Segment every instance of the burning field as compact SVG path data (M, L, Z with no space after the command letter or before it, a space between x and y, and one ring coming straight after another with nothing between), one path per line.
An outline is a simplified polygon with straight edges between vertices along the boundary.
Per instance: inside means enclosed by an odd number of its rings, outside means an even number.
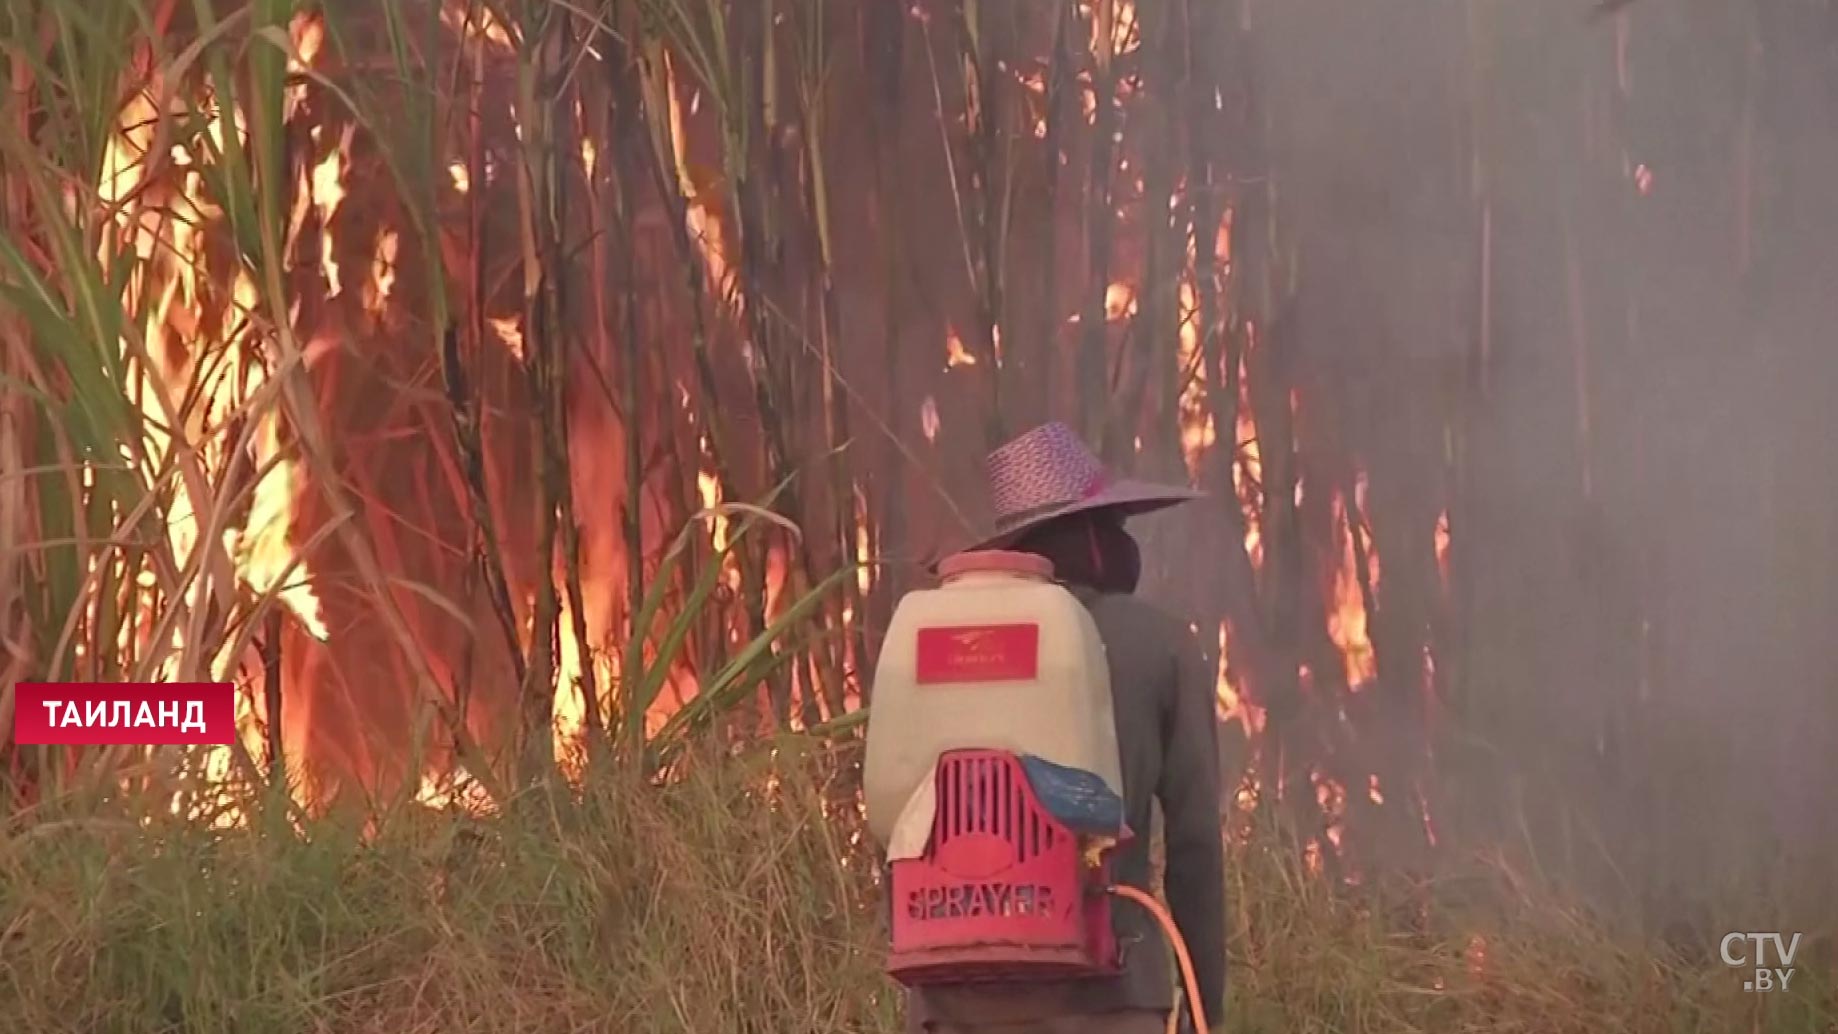
M974 458L996 432L1075 398L1112 459L1227 488L1203 523L1254 585L1277 581L1266 552L1304 547L1291 587L1316 637L1293 672L1232 643L1257 632L1256 599L1193 599L1203 639L1218 652L1221 713L1246 743L1282 742L1267 718L1271 698L1349 699L1379 677L1368 615L1384 586L1363 471L1350 456L1310 477L1296 463L1312 410L1297 385L1276 396L1281 469L1266 470L1257 366L1269 348L1249 306L1231 305L1235 204L1189 178L1219 175L1201 154L1184 168L1092 135L1144 105L1145 73L1109 69L1146 53L1134 8L1080 11L1105 101L1088 78L1049 112L1042 70L966 64L925 8L882 26L811 7L758 41L774 64L770 106L742 110L745 84L698 62L726 23L668 19L641 48L547 8L509 13L459 2L365 14L305 9L257 26L253 10L211 32L171 3L152 8L157 36L117 26L131 55L118 108L66 163L20 168L14 195L31 226L16 271L46 291L107 290L106 315L19 309L11 354L18 380L69 395L83 426L21 420L8 442L29 476L32 535L79 540L55 556L14 559L15 675L235 679L243 744L200 760L205 781L274 781L311 811L346 795L487 801L551 768L576 779L592 753L714 725L734 735L835 724L860 707L864 653L917 562L974 526ZM999 314L986 255L941 281L923 318L888 284L946 245L836 214L910 189L958 209L987 173L955 169L959 148L984 161L981 95L1023 102L1010 116L1104 173L1102 208L1086 184L1037 214L1082 247L1046 298L1016 283ZM845 30L888 32L929 79L950 64L953 95L884 98L912 129L875 142L834 126L887 121L824 86L868 56L799 49ZM1246 792L1327 794L1383 804L1377 771L1336 774L1294 759L1247 772ZM101 775L122 759L51 758L20 749L9 756L21 802L70 771ZM1425 512L1417 536L1436 544L1427 601L1447 596L1447 513ZM1067 313L1003 355L1000 334L1050 302ZM945 166L891 167L886 159L941 130ZM20 67L21 98L66 102L63 85ZM1401 769L1393 806L1423 825L1424 794ZM1096 400L1130 390L1150 417L1126 424ZM1435 654L1428 642L1400 647L1413 661L1426 694ZM1140 213L1165 207L1182 218L1164 228ZM172 54L192 37L210 44L187 61ZM57 357L52 331L88 350ZM525 79L567 76L536 97Z
M1834 89L1815 14L1727 15L1706 0L1567 18L1506 3L942 3L390 0L368 3L17 0L0 19L0 722L17 681L232 680L240 743L201 751L20 747L0 725L0 1005L38 1031L92 1029L116 1008L143 1018L118 1029L579 1030L892 1030L893 1006L872 959L878 921L848 780L881 627L928 561L978 528L983 451L1043 419L1068 419L1121 470L1195 485L1206 501L1142 523L1149 594L1189 617L1216 665L1234 872L1235 1016L1244 1029L1660 1029L1838 1023L1816 989L1759 1004L1727 993L1703 932L1732 921L1835 930L1838 704L1822 617L1838 606L1823 402L1838 385L1829 339L1838 134L1798 115ZM768 888L756 911L729 907L741 887ZM107 1001L59 996L75 973Z

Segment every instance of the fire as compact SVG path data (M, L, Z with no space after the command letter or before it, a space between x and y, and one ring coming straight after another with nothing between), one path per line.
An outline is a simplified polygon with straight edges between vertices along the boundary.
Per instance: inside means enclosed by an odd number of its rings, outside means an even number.
M328 286L327 298L337 298L343 291L342 277L336 258L335 240L332 228L333 219L346 194L343 177L353 135L353 128L348 126L341 137L339 146L314 165L311 174L310 197L318 215L321 231L320 270ZM314 127L313 138L318 139L318 127Z
M976 357L968 352L955 327L947 327L947 339L946 343L947 359L947 368L954 368L961 365L975 366L977 362Z
M381 313L390 297L396 280L396 260L400 238L394 229L386 229L379 232L373 254L370 283L365 291L365 307L373 313Z
M1240 359L1239 402L1237 407L1232 474L1234 487L1245 521L1244 549L1254 570L1262 570L1264 554L1259 515L1261 510L1258 487L1262 478L1261 455L1256 422L1252 412L1247 376L1243 376L1245 361ZM1252 334L1255 328L1247 328L1247 335Z
M1178 286L1181 317L1177 355L1181 376L1178 406L1183 453L1191 478L1198 483L1205 455L1216 443L1216 430L1206 395L1205 363L1201 348L1197 292L1191 265Z
M1134 0L1096 0L1095 12L1091 4L1080 4L1081 12L1091 18L1090 50L1095 55L1105 53L1107 48L1110 55L1121 55L1135 48L1140 41L1140 35Z
M248 269L212 270L205 239L223 225L224 215L208 192L200 157L214 152L191 134L208 133L220 147L232 131L247 144L243 113L198 96L195 108L212 114L199 128L181 127L178 111L160 111L152 99L164 91L157 79L126 99L105 147L95 191L114 225L99 241L99 259L118 269L118 251L132 254L122 298L124 311L139 316L134 331L146 344L140 355L122 338L122 358L145 418L140 428L151 469L163 468L175 455L188 455L203 477L176 479L165 533L178 567L190 567L207 523L222 527L220 544L238 582L257 595L270 594L309 634L324 641L329 635L309 566L290 541L303 479L283 434L281 411L271 386L257 312L266 307ZM227 636L215 643L186 643L184 622L173 628L172 653L150 678L200 677L239 682L234 715L242 747L255 759L265 754L260 714L246 673L260 671L259 651ZM290 215L288 241L294 242L311 200L327 223L343 195L336 153L301 178L302 199ZM289 70L297 75L311 65L323 47L324 26L316 17L300 16L292 22ZM214 580L207 565L187 586L185 604L199 609L230 606L235 587ZM220 786L232 776L234 751L222 746L198 753L195 760L207 785ZM176 795L171 807L203 806L220 827L244 821L220 799L199 801L189 792ZM157 624L145 615L124 624L119 647L126 657L144 653L148 643L136 641ZM248 478L247 515L238 526L224 511L237 504L231 492L242 478ZM146 569L136 573L141 608L155 607L157 579ZM175 131L164 166L151 165L149 149L162 130ZM289 117L302 108L303 87L290 84L282 102ZM236 427L248 420L248 455L242 455ZM94 486L93 472L85 471L84 485Z
M209 202L200 170L181 168L208 150L184 138L173 143L183 184L129 203L117 214L118 246L134 247L145 261L128 290L136 309L150 314L145 330L155 359L129 375L161 388L145 402L150 420L173 428L149 430L160 457L194 446L214 476L225 471L224 414L249 414L252 464L266 473L251 490L245 526L228 532L237 578L257 593L269 593L301 629L323 641L331 635L293 524L305 480L293 457L298 447L278 411L257 401L269 375L250 332L244 315L267 308L257 284L244 272L211 268L203 238L220 215ZM1198 309L1201 284L1194 251L1211 246L1219 268L1230 268L1230 211L1217 227L1199 227L1187 243L1187 265L1172 279L1178 306L1179 387L1175 397L1182 455L1196 480L1207 455L1226 434L1232 483L1245 516L1244 547L1253 567L1263 568L1260 436L1241 359L1236 420L1216 424L1206 395L1223 371L1208 367ZM291 237L316 221L320 247L301 250L334 299L342 295L348 272L372 313L399 301L401 243L397 229L358 227L344 204L351 191L353 126L344 127L334 147L320 125L289 140L313 139L315 147L288 174L299 177ZM617 651L606 651L608 614L623 606L590 569L583 601L560 601L553 740L565 769L588 724L582 682L591 675L609 698L617 685ZM700 96L665 56L663 89L673 144L674 174L688 204L683 216L710 282L719 288L733 281L720 172L694 166L689 143ZM1332 582L1326 624L1356 687L1374 675L1365 599L1376 586L1378 557L1369 554L1371 575L1363 587L1350 540L1345 540ZM153 92L131 99L103 166L99 194L113 205L140 189L156 111ZM1221 716L1254 737L1264 732L1265 717L1231 663L1231 628L1219 622L1216 688ZM1135 5L1128 0L1095 0L1081 6L1092 25L1092 48L1112 56L1141 44ZM450 29L468 36L476 48L517 46L516 30L474 3L446 0L439 13ZM179 557L191 557L215 500L191 499L180 485L168 529ZM862 560L897 543L876 543L865 488L857 483L848 502L856 526L845 530ZM418 800L467 808L476 789L462 771L450 777L422 776ZM324 49L325 24L306 16L295 19L291 72L306 72ZM1106 321L1128 320L1140 311L1139 287L1125 275L1103 287ZM1001 360L999 328L993 328L988 357L971 351L956 327L946 326L945 369ZM462 195L494 178L482 169L440 154L429 165ZM703 507L719 507L724 494L704 437L694 486ZM237 697L237 719L251 753L261 754L259 696L247 690ZM792 564L782 545L768 550L769 610L782 605ZM509 356L524 358L527 343L518 317L485 318ZM154 398L178 398L189 379L202 401L187 420L173 422ZM919 430L934 444L942 432L939 400L927 395L919 405ZM1357 524L1366 509L1362 482L1349 500L1333 500L1337 520ZM729 516L715 515L706 532L716 550L728 550L733 533ZM228 108L206 125L218 137L241 130L240 113ZM671 694L695 687L681 670L661 697L652 719L669 714ZM1435 526L1437 564L1448 579L1448 515ZM589 178L598 174L598 139L580 140L579 159ZM1079 73L1079 97L1092 121L1100 103L1089 74ZM1029 98L1045 99L1046 78L1036 71L1016 74ZM220 657L218 671L247 679L249 657ZM1323 807L1343 807L1347 789L1316 784ZM221 374L202 374L206 354L237 354ZM214 778L229 777L230 754L222 751L207 760ZM1329 826L1314 853L1340 847L1340 827ZM855 579L860 593L873 591L874 574L865 562ZM1035 136L1046 136L1046 115L1030 111ZM1376 804L1385 801L1375 776L1363 790ZM306 96L306 85L289 85L290 107ZM335 229L344 239L345 269L337 261ZM1246 325L1247 353L1256 347L1256 326ZM1309 482L1310 502L1322 502L1319 480ZM738 567L722 571L727 585L738 587ZM1254 780L1239 792L1254 799L1262 788ZM620 569L600 556L601 572ZM690 394L677 383L685 408ZM368 250L368 277L360 266Z
M1438 517L1434 531L1434 548L1437 568L1441 582L1446 588L1450 582L1450 548L1451 542L1450 519L1446 508Z
M1220 714L1223 721L1239 721L1248 736L1254 736L1264 728L1265 714L1263 709L1250 702L1233 682L1229 660L1229 623L1221 621L1218 630L1218 640L1219 656L1216 689L1220 704Z
M497 812L497 805L476 781L460 765L443 776L430 772L422 775L414 801L422 806L439 810L455 810L477 817L492 815Z
M302 490L295 464L284 460L276 416L271 410L262 423L256 455L258 466L278 459L270 473L258 485L248 520L248 533L242 537L237 552L240 567L247 582L258 593L274 589L278 598L300 619L310 633L322 642L330 638L317 597L298 572L288 575L290 566L297 568L293 550L287 540L295 504Z
M553 705L552 733L554 754L565 777L577 782L584 772L584 746L586 742L587 714L580 645L575 629L573 606L563 593L558 620L559 651L556 658L557 681ZM595 650L589 642L588 661L594 666L595 684L601 691L614 683L615 669L610 651ZM593 636L594 624L590 619L587 623L588 635Z
M1255 812L1262 795L1263 785L1253 766L1246 771L1233 793L1233 805L1241 816L1248 816Z
M520 325L520 320L516 317L491 317L487 322L511 354L521 361L524 357L524 340Z
M288 68L290 74L303 74L313 66L323 45L325 32L323 20L317 15L303 13L295 16L290 27L290 34L296 53L289 59Z
M853 485L853 506L855 546L855 553L861 565L857 572L857 585L859 592L865 596L870 592L872 585L871 545L870 524L866 494L860 484Z
M134 248L142 260L127 291L130 306L151 298L142 328L155 369L139 369L148 443L157 462L182 434L213 476L222 477L230 460L225 433L230 415L245 409L267 377L250 341L209 339L202 333L208 304L216 303L215 326L243 328L260 300L247 271L237 270L226 298L215 293L197 277L205 261L202 228L223 215L204 195L202 172L187 166L178 177L182 189L168 197L165 183L150 183L138 199L115 214L123 245ZM298 477L280 442L277 412L272 402L258 413L254 469L267 473L257 484L246 530L225 530L225 545L237 559L238 575L258 593L274 588L293 558L286 542ZM144 92L125 104L104 160L97 190L105 204L116 205L142 187L147 168L143 160L160 116ZM185 563L198 543L199 509L187 483L178 484L167 530L176 558ZM326 636L317 601L297 567L296 582L278 593L315 636ZM195 381L200 398L181 412L182 426L172 426L164 407L181 406ZM240 361L205 363L205 356L225 351L241 355ZM206 128L221 137L224 120L220 113ZM171 217L156 209L163 204L181 217ZM168 336L177 337L182 348L172 348Z
M1345 798L1345 789L1343 784L1324 773L1321 769L1317 768L1311 770L1311 782L1314 787L1317 803L1328 818L1335 819L1344 814Z
M1098 102L1095 88L1089 69L1082 69L1077 73L1076 80L1079 86L1077 93L1080 103L1082 115L1087 126L1095 126L1097 118L1097 108Z
M516 44L512 28L506 25L492 13L488 5L470 3L465 0L450 0L441 9L440 18L445 28L457 34L463 34L470 28L470 36L475 40L484 40L496 47L505 50L513 50Z
M1134 316L1137 312L1137 303L1134 289L1129 284L1121 282L1113 282L1106 288L1105 305L1107 320L1116 321Z
M667 101L674 161L680 190L687 203L685 216L690 237L701 255L711 284L723 289L728 282L729 264L723 246L723 231L717 196L711 186L699 183L688 157L685 113L681 104L673 62L666 53L665 61ZM728 300L735 307L740 306L740 298L736 295Z
M1028 116L1032 134L1035 139L1045 140L1048 130L1048 120L1045 112L1046 106L1046 77L1042 71L1036 70L1024 73L1017 69L1014 74L1024 91L1027 98Z
M1464 957L1469 975L1476 977L1483 975L1487 967L1488 955L1488 943L1485 937L1478 933L1471 935L1464 951Z
M706 467L698 472L697 479L698 492L703 508L712 510L722 502L722 493L718 476L713 470ZM726 550L728 543L728 521L724 515L717 514L713 519L712 545L717 552ZM703 435L701 441L702 448L706 456L710 446L707 436Z
M1342 537L1342 556L1333 577L1333 597L1328 615L1328 634L1345 658L1347 684L1355 690L1376 678L1376 664L1372 644L1367 633L1367 619L1352 538L1352 524L1361 520L1357 513L1348 514L1344 496L1337 494L1334 503L1335 525L1349 530ZM1375 592L1378 584L1377 554L1368 548L1368 563Z

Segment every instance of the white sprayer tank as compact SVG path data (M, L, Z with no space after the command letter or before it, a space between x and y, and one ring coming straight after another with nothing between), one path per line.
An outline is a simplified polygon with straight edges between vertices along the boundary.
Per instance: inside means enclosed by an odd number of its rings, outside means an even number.
M1122 783L1105 650L1089 613L1069 591L1051 581L1052 564L1029 554L983 551L955 555L940 564L941 587L907 593L893 615L876 667L863 775L866 816L871 831L893 856L896 825L909 848L920 828L929 829L930 787L936 760L945 751L968 748L1000 749L1091 772L1121 795Z

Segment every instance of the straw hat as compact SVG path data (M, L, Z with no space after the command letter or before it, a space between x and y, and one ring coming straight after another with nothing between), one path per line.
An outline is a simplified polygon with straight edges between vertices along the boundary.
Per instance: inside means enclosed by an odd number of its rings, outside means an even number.
M1078 436L1063 423L1051 422L1019 435L986 456L985 469L994 520L994 531L965 551L1007 548L1030 530L1053 519L1091 510L1114 509L1128 515L1142 514L1203 497L1203 493L1185 488L1114 477Z

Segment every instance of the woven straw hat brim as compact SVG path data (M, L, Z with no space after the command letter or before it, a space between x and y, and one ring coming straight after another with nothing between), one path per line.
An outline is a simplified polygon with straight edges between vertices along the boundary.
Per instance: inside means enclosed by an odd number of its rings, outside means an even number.
M1006 548L1030 531L1050 521L1082 512L1105 509L1119 510L1128 517L1145 514L1205 497L1205 493L1187 488L1126 479L1122 479L1111 483L1094 495L1031 513L1006 523L999 522L997 530L988 536L951 552L960 552Z

